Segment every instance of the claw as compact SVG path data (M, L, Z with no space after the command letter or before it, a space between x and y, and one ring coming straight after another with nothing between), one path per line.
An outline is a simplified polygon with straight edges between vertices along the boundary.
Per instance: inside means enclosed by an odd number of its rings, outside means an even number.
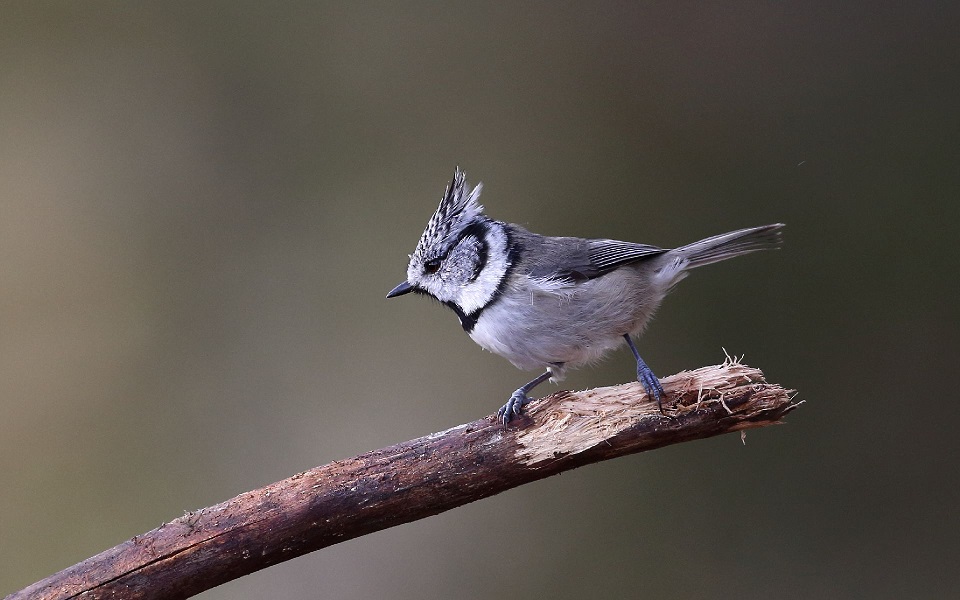
M548 369L547 371L528 383L514 391L507 403L500 408L497 413L497 418L505 427L515 416L519 416L524 405L530 402L527 392L548 379L552 375L552 371ZM562 368L563 364L557 363L555 367Z
M514 417L520 415L522 407L530 401L530 400L522 390L518 390L513 393L508 401L497 411L497 418L503 425L507 425Z
M662 398L665 397L665 393L658 379L649 367L644 364L638 367L637 372L637 378L642 384L647 394L651 396L657 401L658 408L662 413Z
M642 359L629 334L625 334L624 337L628 346L631 350L637 362L637 378L642 384L647 394L654 397L657 401L658 409L662 415L662 398L665 397L665 393L658 379Z

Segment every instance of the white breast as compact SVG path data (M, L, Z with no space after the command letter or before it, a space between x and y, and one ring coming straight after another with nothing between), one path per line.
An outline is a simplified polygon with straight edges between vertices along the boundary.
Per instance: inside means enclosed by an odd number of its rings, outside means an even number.
M554 363L564 363L568 367L575 367L598 360L610 350L623 344L623 333L640 333L659 303L662 293L650 295L644 284L650 278L642 277L636 268L627 267L590 281L575 283L537 280L524 275L513 279L500 297L483 311L469 336L482 347L507 359L520 369L530 370L544 368Z

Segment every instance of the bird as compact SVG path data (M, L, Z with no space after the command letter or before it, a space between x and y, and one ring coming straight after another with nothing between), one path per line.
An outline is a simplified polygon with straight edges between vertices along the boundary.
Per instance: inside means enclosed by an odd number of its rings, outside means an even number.
M636 359L636 377L661 410L665 394L658 378L642 359L635 343L666 295L693 269L752 252L781 246L783 223L735 230L672 249L618 240L547 236L534 233L517 224L488 218L479 200L482 182L470 189L464 173L458 166L408 261L406 279L387 293L387 299L411 293L429 296L453 310L465 332L482 348L501 356L523 371L543 369L543 373L514 391L496 415L504 427L521 414L532 389L548 379L559 383L567 370L593 363L625 343Z

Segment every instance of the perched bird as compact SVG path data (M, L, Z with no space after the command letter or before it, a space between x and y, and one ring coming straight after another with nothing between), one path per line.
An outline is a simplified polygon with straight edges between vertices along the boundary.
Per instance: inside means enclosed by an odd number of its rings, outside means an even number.
M673 249L616 240L542 236L515 224L487 218L479 201L482 183L470 190L459 167L409 259L406 280L387 293L387 299L411 292L429 295L454 310L465 332L480 346L503 357L523 370L544 369L542 374L516 390L498 412L498 418L506 425L529 401L528 392L548 378L559 382L567 369L593 362L625 342L637 361L637 378L659 406L664 392L657 377L642 360L632 338L641 333L667 293L693 269L747 253L779 246L783 224L773 224L725 233Z

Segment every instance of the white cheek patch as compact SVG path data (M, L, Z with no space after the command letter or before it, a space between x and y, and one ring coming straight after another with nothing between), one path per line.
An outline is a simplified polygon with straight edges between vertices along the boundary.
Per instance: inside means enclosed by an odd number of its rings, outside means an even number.
M484 241L487 247L486 260L476 278L462 287L456 302L465 314L470 315L486 306L494 297L510 266L507 235L501 223L493 222L487 229L484 235Z

